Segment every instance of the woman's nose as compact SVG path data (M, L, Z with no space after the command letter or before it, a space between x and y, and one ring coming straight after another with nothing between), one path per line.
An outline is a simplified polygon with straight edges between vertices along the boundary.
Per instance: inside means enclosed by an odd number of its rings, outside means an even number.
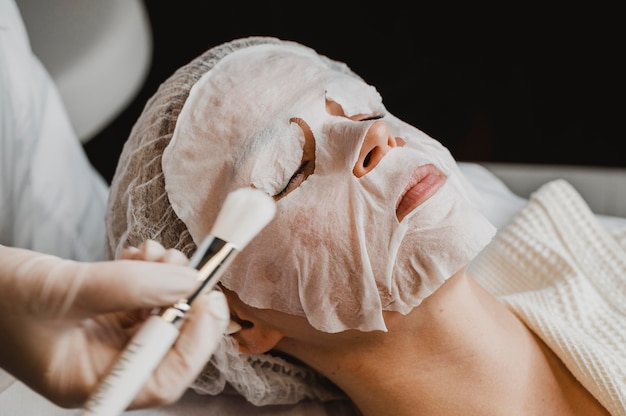
M356 163L353 169L353 174L360 178L376 167L376 166L382 159L386 155L388 151L395 147L405 145L402 139L394 137L389 130L387 124L382 121L377 121L371 125L367 132Z

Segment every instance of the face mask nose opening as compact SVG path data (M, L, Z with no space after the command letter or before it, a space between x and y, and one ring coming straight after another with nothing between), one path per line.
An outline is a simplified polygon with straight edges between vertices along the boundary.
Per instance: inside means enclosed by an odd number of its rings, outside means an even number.
M371 125L366 134L356 162L353 168L353 174L359 178L365 175L375 168L387 153L392 149L398 146L402 146L404 143L401 139L394 137L391 133L386 123L382 121L376 121Z

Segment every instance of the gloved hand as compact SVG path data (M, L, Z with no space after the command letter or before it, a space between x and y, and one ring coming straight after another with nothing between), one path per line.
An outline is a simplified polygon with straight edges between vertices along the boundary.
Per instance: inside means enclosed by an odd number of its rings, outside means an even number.
M62 407L76 407L82 405L132 336L153 308L168 306L191 293L197 284L195 270L183 266L188 260L180 251L164 249L160 244L151 241L138 248L127 249L124 260L92 263L80 263L21 249L0 246L0 366L51 401ZM229 323L229 312L224 294L214 291L196 299L182 326L179 338L129 407L136 408L167 404L178 400L202 369L217 346ZM174 264L160 264L155 262L168 262Z

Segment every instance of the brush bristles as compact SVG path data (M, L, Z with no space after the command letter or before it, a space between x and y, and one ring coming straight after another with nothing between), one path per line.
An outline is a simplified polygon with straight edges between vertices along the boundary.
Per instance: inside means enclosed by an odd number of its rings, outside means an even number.
M211 234L234 245L238 250L242 250L249 242L253 238L273 219L276 209L274 199L259 190L251 188L241 188L230 193L226 198L217 218Z

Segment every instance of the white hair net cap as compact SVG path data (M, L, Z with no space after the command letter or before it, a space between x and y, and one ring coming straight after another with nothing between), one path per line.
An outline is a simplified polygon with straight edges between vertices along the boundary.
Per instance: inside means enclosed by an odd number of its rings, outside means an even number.
M246 185L258 188L273 196L281 195L298 173L307 141L313 141L315 169L292 191L278 201L276 219L249 244L224 275L221 282L251 306L305 317L314 328L325 332L386 330L382 311L409 312L475 256L489 241L496 229L476 209L475 192L445 147L419 130L386 113L378 92L341 63L331 60L302 45L272 38L247 38L215 47L174 74L149 102L124 149L113 183L108 220L110 250L114 255L127 245L136 245L149 238L190 255L211 229L225 196L231 191ZM241 359L232 341L226 338L201 380L203 391L217 393L228 383L256 404L296 401L304 397L337 398L337 393L311 371L275 357L259 356ZM370 129L375 129L376 119L354 120L361 115L380 117L403 145L390 150L366 176L355 175L352 169ZM434 195L400 216L399 212L426 177L443 183ZM342 107L341 116L327 111L326 103L330 101ZM262 370L275 367L279 374ZM284 378L283 373L301 376Z

